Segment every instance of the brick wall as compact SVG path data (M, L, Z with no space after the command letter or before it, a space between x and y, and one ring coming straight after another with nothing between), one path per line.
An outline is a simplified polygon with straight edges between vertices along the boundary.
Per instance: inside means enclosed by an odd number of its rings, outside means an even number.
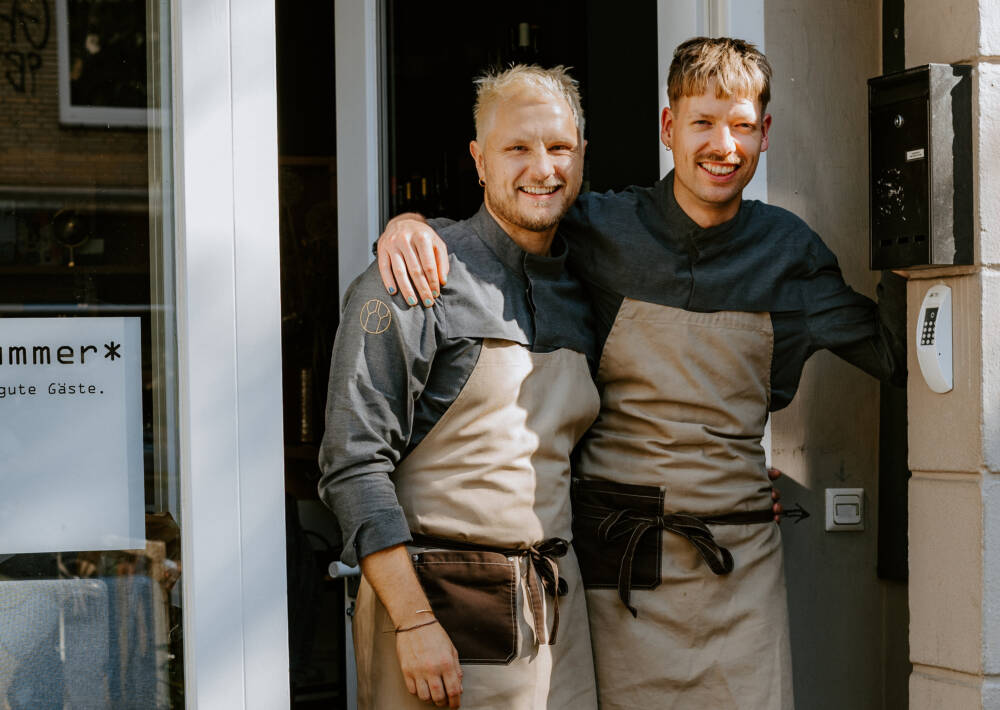
M147 133L143 128L116 128L61 125L59 118L58 58L58 35L56 23L56 0L0 0L0 186L116 187L141 187L147 184Z

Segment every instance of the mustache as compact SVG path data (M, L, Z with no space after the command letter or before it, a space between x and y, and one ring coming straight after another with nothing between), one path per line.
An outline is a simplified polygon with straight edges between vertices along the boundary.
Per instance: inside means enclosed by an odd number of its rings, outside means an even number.
M726 155L713 153L702 155L697 157L696 161L716 162L731 163L737 165L743 164L743 160L739 157L734 155Z

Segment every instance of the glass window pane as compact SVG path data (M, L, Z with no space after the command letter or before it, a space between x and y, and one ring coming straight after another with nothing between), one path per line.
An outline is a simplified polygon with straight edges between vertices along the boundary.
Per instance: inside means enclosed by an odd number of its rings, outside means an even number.
M181 593L180 490L178 475L175 292L170 106L169 1L165 0L0 0L0 44L6 72L0 78L0 345L0 687L0 706L12 710L61 708L183 708L184 702Z

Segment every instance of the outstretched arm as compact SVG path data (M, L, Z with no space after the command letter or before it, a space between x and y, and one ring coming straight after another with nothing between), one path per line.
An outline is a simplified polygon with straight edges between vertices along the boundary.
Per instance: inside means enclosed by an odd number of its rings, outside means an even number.
M408 305L413 306L420 302L424 307L431 307L440 295L441 288L447 281L449 266L447 250L444 242L422 216L416 213L403 213L390 220L378 241L378 267L383 282L389 294L395 294L397 289Z

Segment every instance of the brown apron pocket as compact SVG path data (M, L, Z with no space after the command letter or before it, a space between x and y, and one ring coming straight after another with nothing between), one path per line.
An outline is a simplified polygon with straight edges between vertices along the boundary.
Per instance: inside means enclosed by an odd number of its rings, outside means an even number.
M446 550L431 550L412 554L415 570L435 615L455 645L461 663L508 664L517 656L516 579L516 564L497 552Z
M664 492L658 487L616 483L608 481L573 478L572 486L573 528L573 545L578 558L585 588L618 588L621 569L630 540L630 534L607 539L600 531L602 523L617 512L627 510L658 517L663 513ZM632 561L630 587L637 589L655 589L661 581L661 567L662 529L656 528L645 532L637 543Z

